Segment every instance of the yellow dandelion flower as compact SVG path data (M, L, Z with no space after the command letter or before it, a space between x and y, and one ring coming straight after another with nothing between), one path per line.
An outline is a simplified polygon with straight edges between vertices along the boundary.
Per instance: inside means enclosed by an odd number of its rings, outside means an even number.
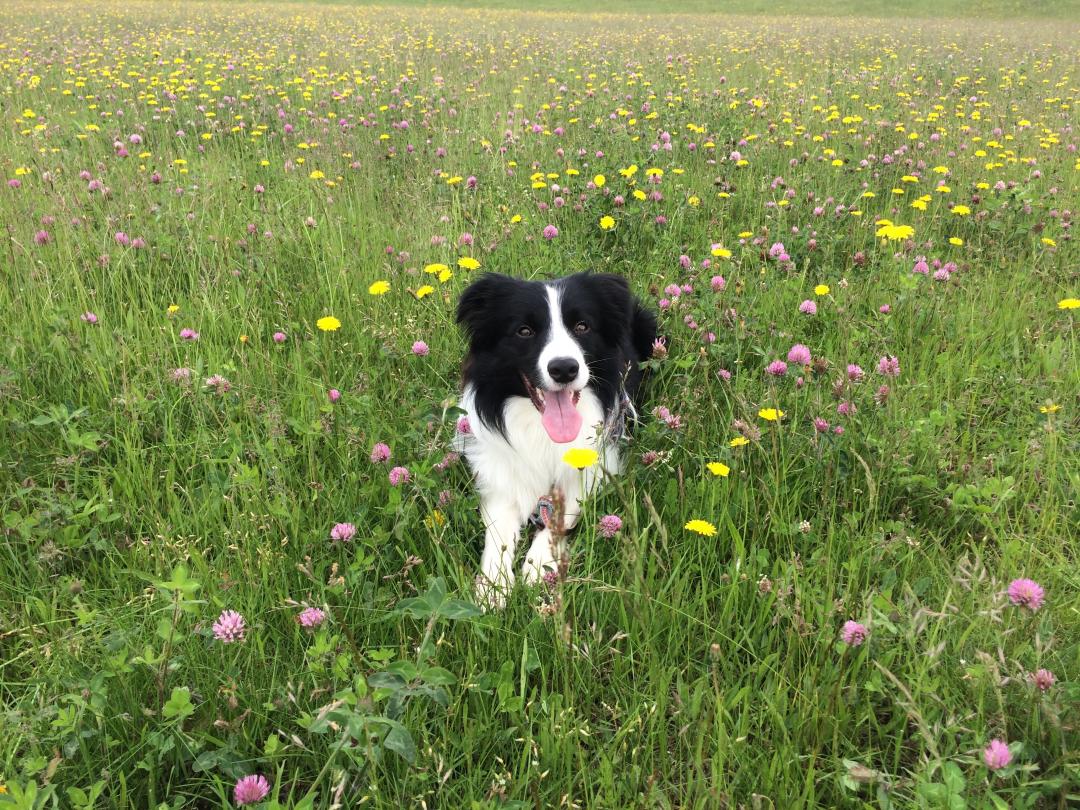
M599 219L599 225L602 230L610 230L614 228L616 223L615 219L609 215L605 215Z
M598 189L604 186L606 182L606 177L602 174L597 174L593 179L594 184Z
M338 330L341 326L340 320L333 316L325 316L317 320L316 325L321 331L330 332Z
M170 304L167 308L167 314L171 315L174 314L180 310L179 305L174 304Z
M318 170L314 170L309 174L309 178L315 180L322 179L326 176L322 171Z
M633 193L634 198L639 201L644 201L647 196L645 192L639 189L635 189Z
M375 296L380 296L390 292L390 285L388 281L384 280L377 280L369 286L368 291L369 294Z
M711 473L715 476L722 477L727 477L730 473L730 468L726 465L720 462L709 462L706 466Z
M520 214L516 214L511 217L510 223L515 224L522 222L522 217Z
M742 436L738 436L729 441L729 447L735 448L743 446L749 444L749 439Z
M430 285L424 285L416 290L415 297L418 299L422 299L435 291L434 287Z
M815 286L814 291L815 295L820 296L827 296L830 292L830 287L824 284L820 284Z
M712 524L706 521L698 519L694 519L689 521L684 525L684 529L694 532L703 536L711 537L717 533L716 527Z
M952 209L952 214L959 216L965 216L970 214L971 210L969 206L960 204L961 205L954 205Z
M749 238L753 236L753 231L743 231L738 234L738 238L743 239Z
M712 256L727 259L732 256L732 251L723 247L718 245L718 246L712 248L711 252Z
M876 223L879 227L874 235L893 241L907 239L914 235L914 228L907 225L897 225L885 220Z
M439 274L448 269L448 265L441 263L434 263L424 266L424 272L428 274L435 275Z
M446 180L446 184L451 186L456 185L462 182L463 178L460 176L452 176Z
M692 207L698 207L700 204L700 199L697 195L692 195L688 198L687 203Z
M590 448L572 448L565 453L562 460L567 464L579 470L593 466L599 459L598 453L594 450Z
M453 276L453 272L447 267L440 272L437 277L440 283L445 283L450 280Z
M1056 247L1056 242L1052 238L1046 237L1041 237L1041 243L1049 247Z
M1061 310L1071 310L1080 308L1080 299L1076 298L1066 298L1059 301L1056 307Z
M949 243L954 246L962 246L964 243L963 239L955 236L948 239Z
M481 266L479 261L472 257L462 257L458 259L457 264L460 268L470 271L478 269Z
M782 419L785 413L782 410L775 408L761 408L758 413L759 417L767 421L778 421Z
M1061 410L1061 405L1054 403L1047 403L1049 404L1040 407L1040 412L1046 415L1051 415Z

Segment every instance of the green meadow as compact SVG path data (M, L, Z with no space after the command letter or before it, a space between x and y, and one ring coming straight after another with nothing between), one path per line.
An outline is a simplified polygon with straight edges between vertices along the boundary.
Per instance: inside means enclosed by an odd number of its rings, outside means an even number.
M1073 229L1080 203L1080 29L1076 4L960 3L720 6L695 0L672 10L639 0L586 10L565 0L473 6L13 1L0 14L0 808L659 808L1066 808L1080 803L1080 452L1080 256ZM586 501L565 577L538 589L518 584L503 611L482 611L473 588L484 530L467 466L453 451L463 340L454 319L457 296L485 271L539 279L585 270L619 273L658 315L664 340L650 360L624 474ZM614 538L599 531L606 515L622 521Z

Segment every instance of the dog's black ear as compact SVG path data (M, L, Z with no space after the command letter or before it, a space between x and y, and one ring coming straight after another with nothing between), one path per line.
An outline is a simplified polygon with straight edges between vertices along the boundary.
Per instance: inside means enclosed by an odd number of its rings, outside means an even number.
M657 336L657 322L653 313L646 309L633 294L626 279L620 275L602 273L591 276L598 298L615 316L611 320L623 334L629 334L630 341L640 361L651 357L653 343Z
M633 321L631 329L631 341L638 356L638 359L643 361L648 359L652 356L654 342L657 338L658 327L655 315L635 300Z
M601 302L613 316L610 322L629 325L634 305L634 297L630 290L628 281L623 277L615 274L603 273L595 273L588 276L589 280L596 294L597 300Z
M508 289L514 282L509 277L494 273L485 273L468 287L461 295L457 308L456 321L470 337L482 331L485 325L498 310L500 302Z

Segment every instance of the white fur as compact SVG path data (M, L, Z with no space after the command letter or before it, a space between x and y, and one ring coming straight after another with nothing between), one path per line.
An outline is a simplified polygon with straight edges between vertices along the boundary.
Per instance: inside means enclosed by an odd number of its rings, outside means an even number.
M558 390L565 387L577 391L582 390L587 384L590 376L581 347L567 329L563 320L561 307L562 289L553 285L547 285L546 290L548 299L550 323L551 327L548 339L538 359L538 373L544 389L551 390ZM574 358L578 363L579 371L575 380L567 384L556 382L548 373L548 365L551 360L564 357Z
M562 444L553 442L541 424L541 415L528 398L512 396L504 405L505 436L483 424L475 410L473 385L464 388L461 404L468 415L472 433L465 438L463 451L475 475L481 502L481 512L486 528L478 588L478 596L491 607L501 607L514 582L513 561L521 527L526 523L541 498L558 489L564 496L564 526L567 531L575 525L580 515L580 502L605 474L618 474L622 468L617 443L605 440L604 412L598 399L588 387L582 391L578 406L584 422L575 441ZM538 533L526 557L522 573L529 582L538 581L545 571L553 569L558 549L553 548L551 532L545 529ZM579 471L562 460L567 450L580 447L595 449L600 457L597 465Z

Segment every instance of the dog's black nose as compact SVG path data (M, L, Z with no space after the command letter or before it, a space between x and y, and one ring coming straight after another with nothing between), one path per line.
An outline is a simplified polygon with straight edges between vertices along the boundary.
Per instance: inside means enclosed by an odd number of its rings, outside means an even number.
M576 359L569 357L553 358L548 364L547 369L549 374L554 381L558 383L568 383L576 379L579 369L579 364Z

